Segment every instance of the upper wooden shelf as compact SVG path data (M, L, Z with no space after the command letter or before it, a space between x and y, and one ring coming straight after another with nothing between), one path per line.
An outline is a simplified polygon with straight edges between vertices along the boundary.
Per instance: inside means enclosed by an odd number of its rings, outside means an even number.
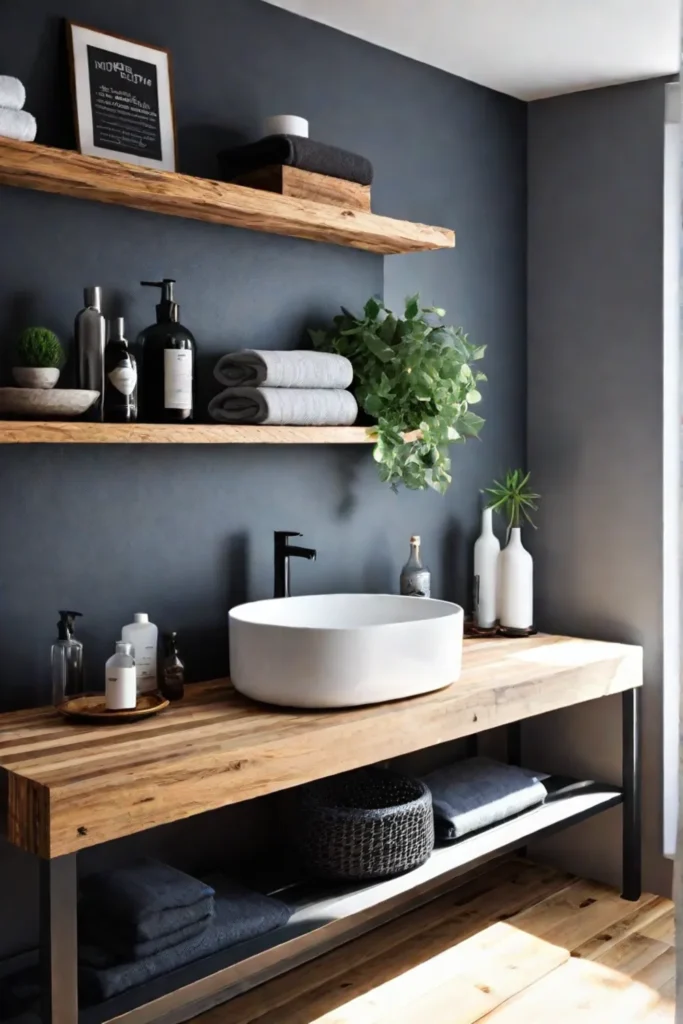
M461 678L449 688L407 700L346 710L312 712L260 706L238 695L226 680L188 686L185 699L153 719L109 727L65 724L52 707L0 714L0 767L8 776L8 837L14 844L48 859L153 827L437 744L642 685L642 649L635 646L540 635L526 640L466 640Z
M3 139L0 143L0 183L155 212L264 232L347 246L383 254L394 254L451 248L455 245L454 232L448 229L393 219L358 210L337 207L222 182L151 169L108 159L81 155L77 152Z
M124 424L78 421L51 421L41 422L16 420L12 421L0 421L0 444L12 443L145 444L342 444L372 443L373 438L366 426L307 426L268 426L201 424Z

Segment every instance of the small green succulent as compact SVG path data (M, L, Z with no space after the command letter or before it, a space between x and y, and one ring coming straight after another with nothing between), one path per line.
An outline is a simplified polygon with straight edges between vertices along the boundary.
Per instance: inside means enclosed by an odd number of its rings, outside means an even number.
M18 342L18 349L19 365L23 367L40 368L61 368L65 360L64 351L59 339L54 332L42 327L31 327L21 331Z
M521 469L508 470L503 481L494 481L492 486L484 489L484 493L490 497L486 505L495 511L504 513L508 521L507 526L508 536L512 529L521 527L525 521L536 529L529 511L537 511L538 507L537 502L541 496L528 488L531 473L524 474Z

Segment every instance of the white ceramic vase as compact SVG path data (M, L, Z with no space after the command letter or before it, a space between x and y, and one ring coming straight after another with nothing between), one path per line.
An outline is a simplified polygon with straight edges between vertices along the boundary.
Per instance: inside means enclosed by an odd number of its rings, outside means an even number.
M19 386L23 388L42 389L44 390L54 388L58 381L60 376L60 371L58 368L46 367L13 367L12 372L14 379Z
M512 528L507 546L501 552L499 558L499 588L498 605L500 625L506 628L524 630L533 626L533 560L531 554L523 547L520 528Z
M483 508L482 513L482 526L481 533L474 545L474 614L476 625L483 629L493 628L497 618L497 588L498 562L500 554L500 544L493 531L491 508Z

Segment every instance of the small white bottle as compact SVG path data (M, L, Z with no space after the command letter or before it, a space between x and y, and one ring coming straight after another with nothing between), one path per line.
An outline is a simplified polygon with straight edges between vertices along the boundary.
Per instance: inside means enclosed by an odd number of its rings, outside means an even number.
M533 560L531 555L523 546L520 527L511 529L509 542L500 554L500 595L499 602L501 626L508 629L524 631L533 627Z
M494 626L498 616L497 609L497 595L498 563L500 552L500 542L493 532L491 508L483 508L482 513L482 528L481 533L474 546L474 616L476 625L482 629L488 629Z
M137 679L137 690L138 694L155 691L158 687L157 668L158 627L149 621L147 613L135 613L133 623L125 625L122 630L122 641L133 645Z
M132 645L119 640L116 644L115 654L110 657L106 663L105 682L105 702L107 710L126 710L135 709L137 697L136 668Z

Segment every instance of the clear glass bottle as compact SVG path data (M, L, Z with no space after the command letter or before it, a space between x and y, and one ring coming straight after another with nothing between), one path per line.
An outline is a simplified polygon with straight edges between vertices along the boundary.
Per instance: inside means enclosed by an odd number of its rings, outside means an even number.
M421 537L414 534L410 539L410 555L401 572L400 581L400 591L401 595L429 598L431 594L431 574L428 568L423 565L420 553Z
M58 638L51 648L52 699L54 707L60 706L65 700L84 692L83 658L83 644L74 637L74 620L82 614L74 611L59 611L60 619L58 626Z
M164 654L159 675L159 688L162 696L171 701L180 700L184 695L184 676L185 672L184 665L179 656L177 648L177 633L173 632L164 635Z

